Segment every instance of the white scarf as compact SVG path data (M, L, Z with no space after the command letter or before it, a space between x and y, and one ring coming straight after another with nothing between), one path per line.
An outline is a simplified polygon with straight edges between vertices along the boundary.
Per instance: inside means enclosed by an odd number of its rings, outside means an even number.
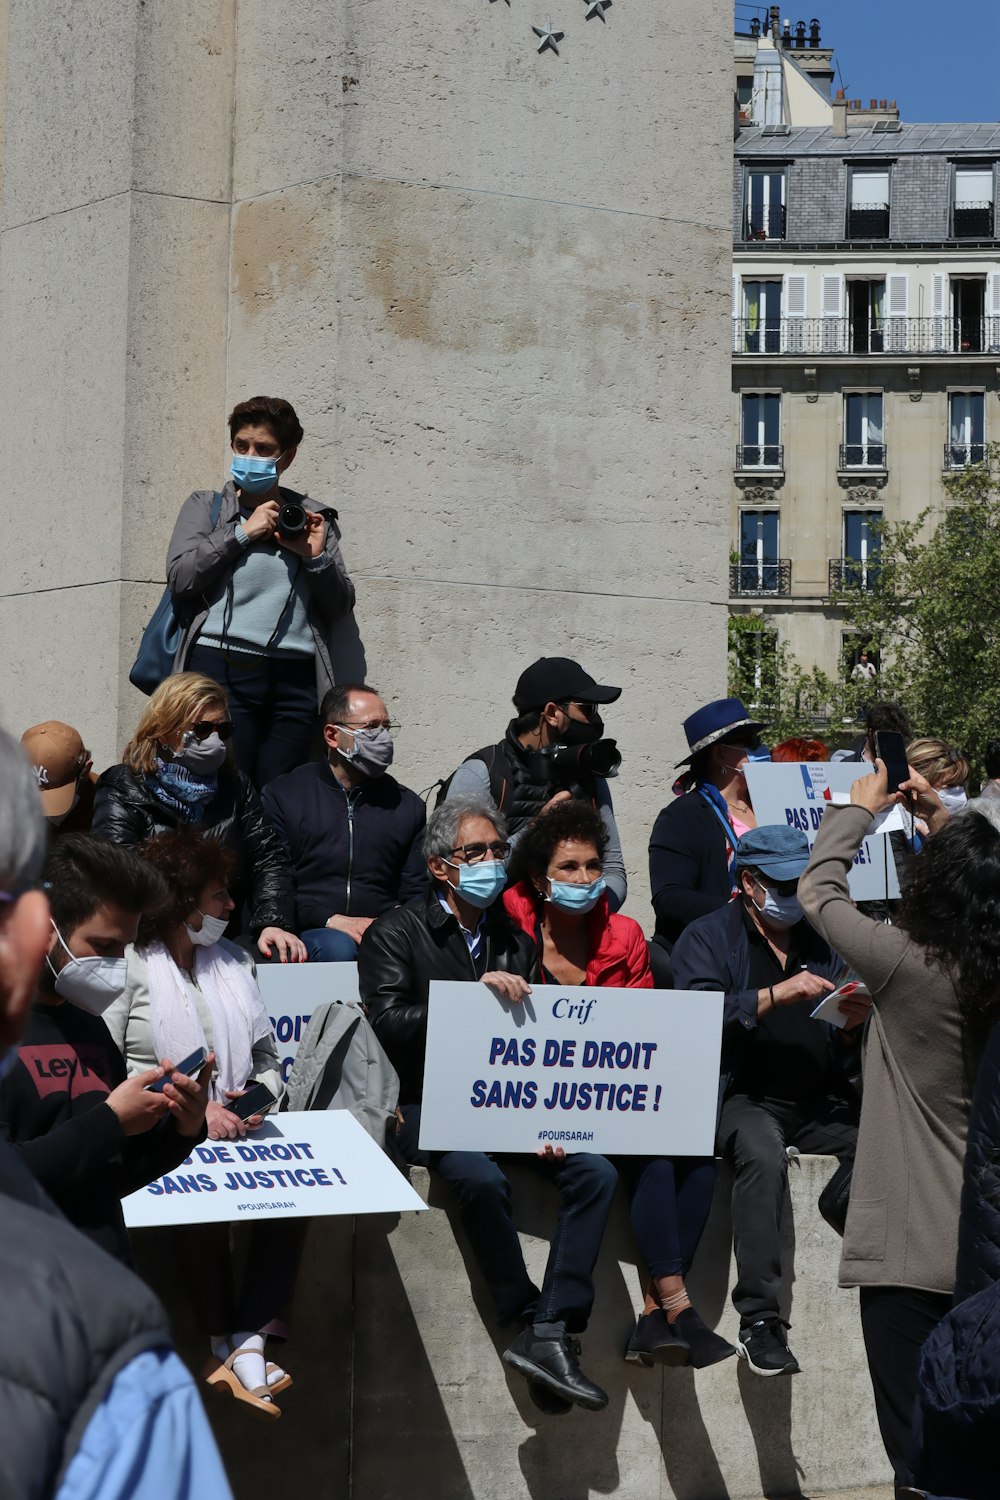
M188 982L163 944L156 941L143 951L149 974L150 1021L156 1057L178 1063L200 1047L216 1053L216 1070L210 1097L224 1104L226 1091L243 1090L251 1073L253 1045L271 1033L271 1025L259 989L243 963L218 944L194 948L194 976L198 987L207 1002L211 1017L211 1039L207 1038Z

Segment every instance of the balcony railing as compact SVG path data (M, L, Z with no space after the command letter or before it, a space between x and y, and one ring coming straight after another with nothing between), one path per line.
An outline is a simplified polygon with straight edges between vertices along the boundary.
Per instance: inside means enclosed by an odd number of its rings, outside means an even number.
M783 206L764 209L747 210L744 219L743 240L751 241L785 240L785 207Z
M957 470L985 462L986 456L986 445L982 443L970 443L966 444L946 443L944 447L944 469Z
M730 565L730 597L788 596L791 591L791 562L788 558L769 561L748 561Z
M890 223L889 205L873 205L862 207L850 208L848 212L847 233L849 239L870 240L888 239Z
M867 560L846 558L829 559L829 595L834 596L848 590L857 590L872 591L878 587L880 574L880 565L877 558Z
M957 206L953 209L953 238L990 239L994 238L994 204L987 202Z
M817 356L848 356L860 354L913 355L1000 354L1000 316L954 320L949 317L886 317L878 329L860 325L850 318L832 317L809 318L787 317L765 320L746 318L733 318L733 350L736 355Z
M862 443L840 444L839 455L839 467L841 471L860 469L886 470L886 444Z
M737 471L752 470L783 470L783 444L740 444L736 450L736 467Z

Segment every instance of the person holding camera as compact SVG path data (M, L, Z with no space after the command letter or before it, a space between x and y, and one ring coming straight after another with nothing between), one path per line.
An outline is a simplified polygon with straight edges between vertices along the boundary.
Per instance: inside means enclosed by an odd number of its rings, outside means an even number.
M598 684L575 660L559 657L542 657L526 669L517 682L513 702L517 712L500 743L473 752L445 782L438 802L457 797L490 798L505 816L512 848L533 817L571 799L584 799L597 809L608 836L603 868L611 911L619 911L627 895L626 873L608 779L617 775L621 759L614 740L605 739L600 707L617 701L622 688Z
M167 582L178 604L192 613L172 670L194 670L216 680L225 690L231 704L236 761L258 788L307 760L320 697L334 684L328 641L329 628L352 609L356 596L341 555L337 513L278 483L294 459L304 433L292 405L281 398L258 396L237 405L228 418L233 456L230 478L219 495L204 489L191 494L180 511L167 553Z

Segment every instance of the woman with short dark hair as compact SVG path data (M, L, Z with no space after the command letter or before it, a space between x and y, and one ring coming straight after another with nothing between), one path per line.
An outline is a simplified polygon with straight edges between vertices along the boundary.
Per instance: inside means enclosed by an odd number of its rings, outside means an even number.
M652 988L653 982L646 940L635 920L610 911L602 871L608 835L599 813L588 803L571 799L536 817L523 833L511 859L510 884L502 899L509 915L536 943L544 982L587 987ZM736 1354L735 1348L708 1328L691 1305L684 1282L710 1211L715 1174L714 1159L629 1157L615 1163L631 1185L631 1224L649 1275L644 1285L644 1306L624 1354L628 1362L709 1365Z
M257 396L236 406L228 419L232 451L231 477L219 492L195 491L182 506L168 549L167 582L180 606L192 615L172 670L197 670L222 684L231 702L236 760L258 788L307 760L319 700L334 681L327 637L331 626L353 608L355 594L340 551L337 512L279 484L295 457L304 432L292 406L282 398Z
M840 1271L840 1285L860 1288L861 1319L881 1432L900 1487L910 1483L908 1456L920 1347L950 1306L954 1289L962 1175L973 1081L990 1029L1000 1014L1000 811L996 803L978 799L951 820L928 781L916 774L900 790L914 796L932 835L903 873L903 902L892 926L863 915L851 900L847 876L875 815L902 799L888 792L885 765L878 759L875 774L854 781L850 806L828 807L797 895L807 918L867 986L873 1001L864 1043L862 1111Z

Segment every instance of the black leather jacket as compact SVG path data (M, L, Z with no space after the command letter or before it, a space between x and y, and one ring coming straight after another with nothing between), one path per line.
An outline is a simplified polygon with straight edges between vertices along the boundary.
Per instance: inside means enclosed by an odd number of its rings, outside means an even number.
M429 981L436 980L475 982L478 977L465 938L454 915L444 910L438 898L438 885L433 882L427 894L382 915L367 929L358 951L359 989L373 1027L400 1078L400 1105L418 1103L422 1096ZM500 899L486 911L485 972L502 971L521 975L534 984L541 980L536 944L509 920Z
M238 913L244 901L249 909L249 928L255 935L268 925L294 931L295 907L292 875L285 850L262 807L257 791L242 771L221 770L217 795L207 806L204 820L197 825L198 831L232 849L238 857L231 893L238 906L234 917L235 931L239 931ZM119 844L134 846L162 832L172 832L184 825L180 816L154 798L141 775L121 763L108 769L98 780L92 833Z

